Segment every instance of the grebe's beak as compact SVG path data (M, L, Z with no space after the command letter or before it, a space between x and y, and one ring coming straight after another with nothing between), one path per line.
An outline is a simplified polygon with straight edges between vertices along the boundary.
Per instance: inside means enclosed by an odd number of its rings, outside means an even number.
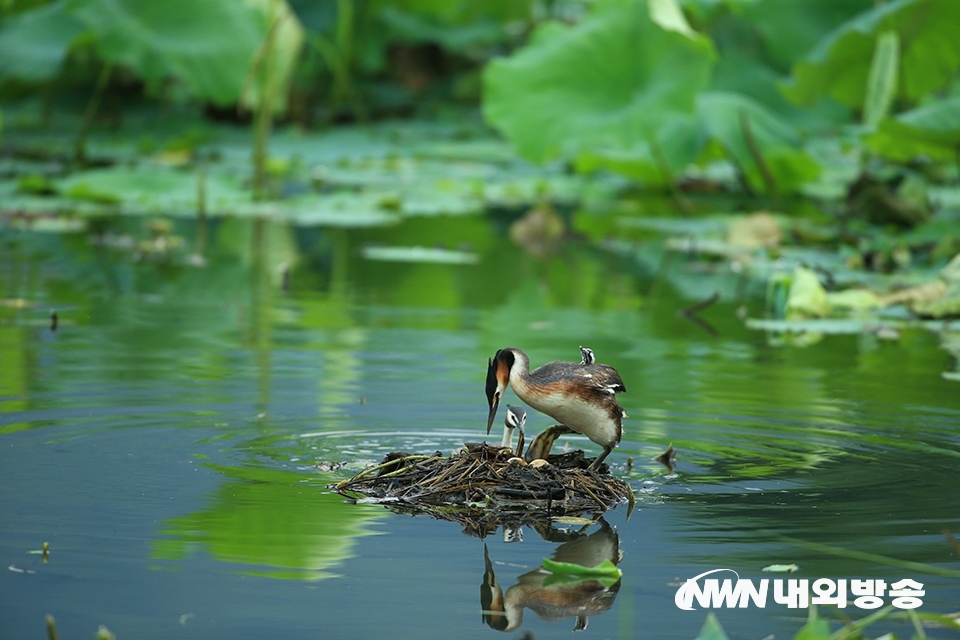
M499 357L495 357L488 360L488 369L486 381L486 391L489 407L489 411L487 429L487 435L489 435L493 424L502 395L506 387L506 378L502 383L500 379L500 370L502 367L507 374L505 367L499 362ZM498 351L497 356L501 353Z

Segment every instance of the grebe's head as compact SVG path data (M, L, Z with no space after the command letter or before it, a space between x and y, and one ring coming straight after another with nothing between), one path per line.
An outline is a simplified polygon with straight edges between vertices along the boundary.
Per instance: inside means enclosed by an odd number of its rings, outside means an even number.
M526 418L526 413L524 408L514 405L507 404L506 422L506 426L511 429L515 429L519 428L522 433Z
M486 393L490 410L488 416L487 435L490 433L502 395L508 386L510 371L514 363L515 358L512 348L498 350L494 357L488 360L488 369L486 381Z

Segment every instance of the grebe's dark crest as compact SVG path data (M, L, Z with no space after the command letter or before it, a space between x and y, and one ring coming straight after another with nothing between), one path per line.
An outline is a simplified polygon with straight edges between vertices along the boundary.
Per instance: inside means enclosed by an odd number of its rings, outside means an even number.
M531 407L546 414L603 447L603 452L590 466L595 469L621 440L624 411L616 401L615 394L626 391L624 383L615 369L609 365L593 363L593 351L581 349L583 363L556 361L545 364L533 371L529 371L529 358L522 350L515 348L504 348L488 361L486 392L490 409L487 430L489 435L502 395L511 384L518 397Z

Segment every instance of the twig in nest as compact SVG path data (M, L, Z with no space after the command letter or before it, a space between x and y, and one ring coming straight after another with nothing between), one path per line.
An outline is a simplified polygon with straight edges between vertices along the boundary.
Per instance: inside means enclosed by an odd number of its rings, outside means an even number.
M456 483L461 481L470 474L470 472L480 465L480 461L475 459L469 466L466 471L457 478Z
M576 485L590 496L604 511L607 507L606 503L605 503L596 496L594 492L590 490L587 486L580 482L576 482Z
M363 470L352 478L337 484L336 487L338 489L345 488L355 483L364 477L376 471L392 466L396 466L408 461L420 459L426 459L435 456L421 455L411 455L400 458L393 458L373 467ZM404 470L408 467L404 466L396 471L391 471L391 474Z

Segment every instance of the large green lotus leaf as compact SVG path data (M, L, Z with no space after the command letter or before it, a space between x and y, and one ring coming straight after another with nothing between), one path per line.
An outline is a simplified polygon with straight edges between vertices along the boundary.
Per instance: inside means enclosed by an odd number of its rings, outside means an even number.
M398 42L439 44L444 49L464 54L474 58L492 46L498 46L516 38L516 30L504 29L505 24L512 22L522 25L530 21L532 0L485 0L481 2L471 2L444 0L368 0L358 12L359 27L357 31L356 48L365 68L379 68L383 65L382 52L392 43ZM297 0L299 6L305 0Z
M462 27L452 27L416 14L405 13L394 7L387 6L381 14L381 19L387 26L393 39L405 42L437 42L446 50L459 52L468 50L472 47L493 45L501 41L503 32L498 24L487 21Z
M249 4L235 0L191 0L187 2L170 2L166 0L67 0L68 10L98 35L97 46L99 52L105 59L131 67L145 79L155 80L172 76L181 80L192 94L219 104L232 104L238 99L254 56L262 42L265 32L261 13Z
M321 33L330 33L336 28L338 16L338 3L334 0L327 2L318 2L314 0L288 0L288 4L306 30Z
M873 7L876 3L872 0L772 0L760 1L750 0L738 3L738 10L760 34L767 58L781 69L788 69L789 65L812 50L822 38L828 35L832 30L860 13Z
M643 184L656 185L664 185L666 181L649 144L644 142L632 149L623 151L617 150L608 150L586 151L577 156L574 165L578 172L584 174L591 174L602 170L611 171Z
M71 44L84 28L83 24L64 10L64 1L56 1L5 19L0 34L0 60L4 61L0 69L0 79L13 78L27 81L40 82L48 80L56 76Z
M458 12L452 15L412 12L404 11L395 6L387 5L381 9L379 19L387 27L389 40L407 42L430 42L439 44L448 51L469 53L479 47L487 47L499 44L506 40L505 30L501 24L486 16L477 16L475 20L460 25L462 18ZM459 3L443 2L451 7L465 6ZM471 3L479 5L484 3Z
M523 156L535 161L593 149L630 149L647 140L670 116L694 111L696 93L705 86L714 57L713 47L705 37L662 27L651 19L646 3L638 0L605 0L597 4L586 18L572 27L549 22L538 28L528 45L511 56L492 61L484 71L484 113L486 120L503 133Z
M937 161L950 161L955 159L960 148L960 97L954 97L931 103L917 109L900 114L895 118L882 121L877 131L865 137L865 143L878 153L891 160L905 162L917 157L925 156Z
M815 131L851 122L850 110L831 100L822 100L809 107L800 108L788 101L778 88L791 64L810 51L822 37L858 13L872 6L872 0L779 0L775 1L727 0L723 7L731 13L712 20L711 35L719 48L720 56L712 75L710 90L740 93L752 98L791 124L804 130Z
M579 172L590 173L602 169L612 171L646 184L659 185L667 184L668 180L681 176L684 170L697 159L707 140L704 129L695 116L676 116L669 119L649 141L643 141L633 148L627 150L607 149L589 150L582 153L576 158L575 165Z
M960 64L960 40L957 36L959 26L956 0L894 0L876 6L842 25L819 43L805 58L793 66L791 83L782 86L785 96L799 104L811 104L823 95L829 95L848 107L859 108L864 102L870 65L874 54L878 34L894 30L900 38L901 60L897 97L903 100L914 101L942 87L954 77Z
M370 3L371 9L378 12L388 8L423 17L448 26L465 26L484 20L491 20L501 23L512 21L523 21L529 19L531 10L532 0L485 0L481 2L459 2L447 0L374 0Z
M740 94L721 92L705 92L698 97L698 115L709 136L719 142L730 157L737 165L753 188L759 189L766 188L756 150L768 168L778 191L794 191L807 182L814 180L819 174L819 165L801 148L799 135L793 128L768 110L749 98ZM749 140L751 134L756 149L751 149Z
M749 185L759 191L767 188L756 155L750 146L744 127L745 120L756 149L768 169L778 192L793 192L818 177L820 170L819 164L802 148L800 138L795 129L755 101L741 94L715 91L702 93L698 98L697 117L673 117L663 125L656 135L628 150L600 149L581 153L576 162L577 169L584 172L607 169L648 184L665 184L667 177L664 168L674 177L681 175L685 168L703 157L710 141L718 143L728 157L742 172Z
M849 109L832 100L824 99L809 107L799 107L788 101L777 87L783 78L776 69L749 51L732 48L721 51L721 55L712 75L710 90L738 93L747 96L773 112L792 125L806 131L818 131L850 122L852 117Z

